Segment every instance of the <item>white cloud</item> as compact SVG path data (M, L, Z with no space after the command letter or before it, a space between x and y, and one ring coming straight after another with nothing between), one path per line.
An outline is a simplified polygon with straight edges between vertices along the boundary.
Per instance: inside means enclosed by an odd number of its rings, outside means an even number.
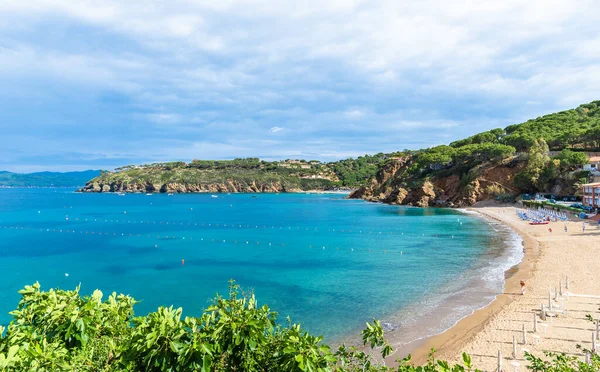
M155 148L167 153L175 148L169 140L181 140L192 155L200 142L208 155L232 153L239 155L262 151L255 143L267 133L281 142L269 143L267 156L304 153L324 156L415 147L454 139L487 128L503 126L600 97L600 67L596 1L582 0L575 4L557 0L464 1L459 3L430 0L403 3L395 0L328 0L286 1L246 0L150 2L139 0L120 1L114 0L7 0L0 2L0 82L3 86L2 98L29 97L33 103L46 100L59 114L42 118L59 122L72 122L70 102L59 102L56 93L78 97L85 91L92 118L107 126L95 105L106 92L123 94L128 101L117 108L124 114L113 125L131 125L127 120L149 122L148 136L160 136ZM35 122L40 119L23 112L16 120ZM116 151L105 142L93 144L104 148L106 154ZM289 131L307 137L284 140ZM309 142L316 135L325 143ZM230 143L217 142L227 136ZM156 132L168 125L166 132ZM209 139L216 143L208 148Z
M345 112L344 114L347 118L352 119L359 119L361 118L365 115L363 111L356 109L352 110L350 110Z
M528 88L532 75L542 70L552 69L552 65L544 66L547 56L539 54L543 45L551 45L550 52L560 51L562 55L554 54L551 64L566 63L585 66L598 61L591 51L577 55L575 62L569 55L581 51L584 45L593 46L597 44L598 32L582 33L581 30L595 30L594 1L582 1L575 5L559 1L529 1L511 0L500 3L493 1L468 1L460 4L429 0L416 3L404 3L390 0L374 1L330 1L284 2L275 7L265 0L225 1L217 5L207 2L180 1L167 5L137 1L57 1L33 0L2 2L0 11L34 23L44 16L63 15L75 20L104 28L159 54L152 63L139 55L130 56L132 61L155 65L156 71L145 69L145 81L161 76L168 76L168 83L175 89L252 89L269 75L269 70L261 71L262 67L272 67L289 75L292 66L323 59L343 65L360 79L366 79L377 85L395 84L409 76L431 78L435 90L465 89L487 93L504 80L513 80L509 85L501 84L500 90L504 95L517 94ZM115 79L138 80L125 75L126 68L109 65L101 68L99 64L73 61L81 56L60 54L45 49L34 53L43 59L51 59L53 54L78 68L81 75L88 73L106 80L107 70L114 71ZM499 73L497 67L514 60L515 56L520 56L521 71ZM219 56L228 56L233 61L223 64L207 63L205 52ZM546 78L546 92L559 93L551 78ZM429 84L412 86L417 90L431 89ZM22 60L32 56L23 55Z
M165 113L157 113L155 114L148 114L147 117L149 121L159 124L174 124L179 123L183 120L181 115L172 113L173 114Z

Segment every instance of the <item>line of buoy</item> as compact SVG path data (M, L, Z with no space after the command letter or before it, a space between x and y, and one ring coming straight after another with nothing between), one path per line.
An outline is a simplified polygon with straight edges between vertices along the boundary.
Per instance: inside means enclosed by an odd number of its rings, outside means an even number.
M142 234L124 233L117 234L119 233L112 232L112 234L109 232L82 230L60 229L41 228L35 229L34 227L33 231L56 233L61 233L76 234L100 236L112 237L116 236L125 237L142 237ZM181 237L165 235L164 236L156 235L156 239L167 240L185 240L186 238L192 242L193 237ZM19 226L6 226L0 225L0 229L7 229L31 231L31 227ZM238 244L238 240L229 241L225 239L215 239L211 239L211 243ZM355 248L342 248L336 247L336 251L347 251L354 252ZM286 243L277 243L269 242L267 246L280 246L284 247ZM250 240L246 240L243 242L247 245L253 244L260 245L260 241L251 242ZM322 250L326 250L327 246L322 246ZM403 255L403 251L396 251L401 255ZM154 244L155 249L159 247L158 244ZM149 237L152 235L148 234L143 237ZM364 252L364 250L357 249L357 251ZM389 250L382 250L386 254ZM200 238L200 241L204 241L204 238ZM307 247L312 248L312 244ZM370 248L367 252L371 252Z
M251 225L247 224L244 225L231 223L220 223L194 222L166 221L155 221L143 220L139 221L135 220L113 219L95 219L89 218L77 217L74 219L70 217L69 222L92 222L140 224L158 224L182 226L195 226L217 228L243 228L266 229L273 229L277 228L282 229L286 226ZM350 229L326 229L327 232L349 233L362 234L362 230L357 231ZM295 227L295 231L306 231L325 232L325 230L317 227ZM392 231L377 231L373 232L372 229L368 234L387 234L392 235L400 233L400 235L404 235L404 232ZM288 226L288 230L292 230L293 227ZM462 225L462 222L458 222Z

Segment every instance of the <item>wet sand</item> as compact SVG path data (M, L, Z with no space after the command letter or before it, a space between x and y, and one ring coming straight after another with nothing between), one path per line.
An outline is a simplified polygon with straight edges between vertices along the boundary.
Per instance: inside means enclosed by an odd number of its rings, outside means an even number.
M583 358L582 352L576 348L577 344L591 348L591 333L596 327L585 319L585 314L591 314L597 318L600 305L600 276L596 275L600 267L600 229L597 225L587 224L586 233L582 232L581 221L567 221L568 233L563 232L565 223L557 222L540 226L532 226L518 218L515 207L491 206L471 209L487 217L492 218L513 228L523 239L524 256L523 261L505 273L505 290L493 302L463 319L446 332L411 345L413 349L413 362L424 363L431 348L436 348L436 357L459 362L463 351L471 354L475 367L486 370L496 369L498 351L502 352L505 370L513 370L511 363L518 362L522 367L528 363L523 359L523 349L541 357L544 351L560 351ZM560 279L564 284L566 275L570 280L572 296L563 302L567 312L566 316L556 318L551 322L543 322L538 318L538 333L533 332L533 313L539 313L541 303L548 304L548 286L558 287ZM519 342L516 362L512 356L514 334ZM520 292L520 280L525 280L527 290L524 296ZM522 345L522 325L526 327L527 345ZM549 227L553 229L552 234L547 233Z

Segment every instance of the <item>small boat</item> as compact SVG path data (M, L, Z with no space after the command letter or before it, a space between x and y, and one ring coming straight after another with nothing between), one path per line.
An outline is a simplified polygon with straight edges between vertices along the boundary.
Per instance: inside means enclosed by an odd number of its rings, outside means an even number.
M549 221L534 221L529 223L531 225L545 225L549 224Z
M173 196L173 193L168 193L168 196Z
M211 195L211 198L218 198L218 196L216 195Z
M146 193L146 196L151 196L154 194L152 193Z
M121 196L125 196L125 193L121 192L120 192L116 195Z

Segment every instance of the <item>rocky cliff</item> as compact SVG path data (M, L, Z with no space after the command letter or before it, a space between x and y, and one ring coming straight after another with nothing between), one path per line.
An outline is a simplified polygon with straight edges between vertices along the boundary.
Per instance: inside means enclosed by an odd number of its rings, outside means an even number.
M418 174L410 173L411 157L394 158L386 163L368 185L362 187L350 194L350 198L401 205L407 205L423 207L434 206L462 207L471 205L478 201L492 199L499 195L518 195L519 191L513 184L514 175L523 168L524 164L511 158L498 164L489 163L461 172L456 171L438 172L434 175Z
M249 183L241 183L237 181L231 180L225 182L215 183L192 184L186 183L141 183L116 181L105 183L101 180L91 180L79 191L84 192L120 192L133 193L137 192L150 193L158 192L163 193L219 193L223 192L238 193L267 193L290 192L298 192L303 191L298 188L288 187L278 182L264 183L253 181Z

